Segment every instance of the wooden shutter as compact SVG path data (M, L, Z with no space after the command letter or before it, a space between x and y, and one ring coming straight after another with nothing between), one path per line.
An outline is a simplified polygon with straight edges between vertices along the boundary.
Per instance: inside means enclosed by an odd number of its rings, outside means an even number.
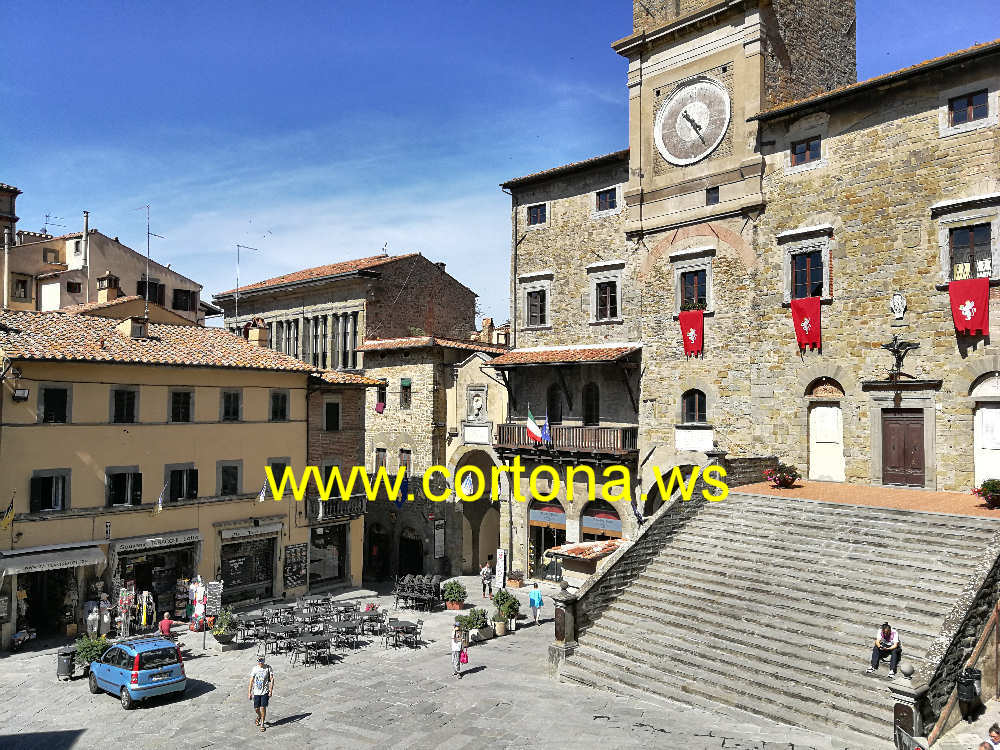
M51 479L47 477L32 477L30 481L30 505L29 510L33 513L39 512L48 505L48 499L46 496L46 491L51 491Z
M131 474L131 478L132 482L131 487L132 495L130 499L132 505L139 505L142 501L142 474L137 472Z

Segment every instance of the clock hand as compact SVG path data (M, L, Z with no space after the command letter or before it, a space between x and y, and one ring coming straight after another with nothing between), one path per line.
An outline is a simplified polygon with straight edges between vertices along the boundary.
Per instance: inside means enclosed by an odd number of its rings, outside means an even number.
M687 110L682 111L682 116L688 121L703 144L707 145L706 141L702 135L702 127L688 114Z

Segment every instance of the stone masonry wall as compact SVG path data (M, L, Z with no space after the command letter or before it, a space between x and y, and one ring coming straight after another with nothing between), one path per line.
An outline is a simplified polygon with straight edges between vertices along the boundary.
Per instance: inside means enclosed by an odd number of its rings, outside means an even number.
M711 0L635 0L633 4L633 30L637 33L644 30L649 31L694 13L705 6L712 5Z
M1000 228L997 203L940 215L930 208L939 202L1000 193L1000 132L995 125L942 137L939 124L949 91L977 86L992 73L992 86L999 84L996 56L962 71L931 75L895 88L838 105L837 109L764 125L761 141L769 142L764 189L768 208L756 227L762 261L752 277L756 288L752 308L755 344L749 358L756 418L744 435L808 474L808 383L821 376L834 377L845 391L842 407L847 482L877 482L873 467L881 461L881 447L873 435L882 407L892 407L891 394L864 392L860 381L885 378L893 359L881 347L894 333L921 346L905 360L905 371L916 378L943 379L942 389L903 393L902 406L928 407L924 421L934 448L925 455L931 488L968 491L973 483L973 404L968 397L975 376L991 370L1000 345L988 338L955 334L947 289L948 271L939 243L947 240L948 226L987 221ZM786 246L776 235L793 229L829 225L827 262L832 261L832 300L822 306L822 351L798 351L788 304L783 304L782 268ZM787 173L789 142L816 134L823 135L823 160L813 169ZM897 290L906 297L908 308L901 326L893 326L887 303ZM991 318L1000 320L1000 289L992 288ZM993 233L994 258L1000 237Z

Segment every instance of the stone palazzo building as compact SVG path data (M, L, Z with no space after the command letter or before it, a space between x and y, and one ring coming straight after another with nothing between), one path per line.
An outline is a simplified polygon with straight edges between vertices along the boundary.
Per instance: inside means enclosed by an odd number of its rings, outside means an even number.
M955 280L987 276L993 319L1000 310L1000 133L1000 42L985 44L856 84L854 1L731 2L635 2L635 30L612 47L628 60L629 149L506 181L512 199L511 352L493 361L510 393L510 421L499 429L496 442L505 454L558 465L623 463L634 468L636 505L650 513L660 500L654 489L654 468L705 463L721 449L732 463L778 457L816 479L964 491L1000 472L1000 349L988 335L959 333L953 323L948 284ZM550 571L537 546L631 533L636 521L623 502L608 508L568 502L564 491L547 507L512 504L514 565ZM803 298L818 303L821 346L800 348L792 311ZM552 439L540 450L524 438L528 408L540 424L548 414ZM893 355L882 348L895 336L914 344L895 375ZM683 312L700 312L701 332L679 324ZM701 344L685 354L684 335Z

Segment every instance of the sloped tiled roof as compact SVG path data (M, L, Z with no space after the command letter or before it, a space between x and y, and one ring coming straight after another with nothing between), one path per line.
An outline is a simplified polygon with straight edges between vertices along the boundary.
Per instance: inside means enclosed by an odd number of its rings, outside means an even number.
M401 255L378 255L304 269L239 287L239 292L255 291L277 286L299 282L304 282L371 269L398 260L415 256L420 253L410 253ZM236 288L215 295L216 299L236 293Z
M60 309L61 312L68 314L83 314L92 311L120 305L145 299L138 295L131 295L119 297L109 301L84 303L66 306Z
M488 363L494 367L504 367L524 365L596 362L607 362L616 361L642 349L642 345L637 343L624 343L577 347L565 346L529 348L512 350Z
M221 328L149 323L149 338L134 339L119 332L116 327L123 322L117 319L68 314L61 312L26 312L9 310L0 313L0 351L13 360L51 360L133 364L308 372L315 370L312 366L284 354L257 346Z
M547 549L546 554L550 555L570 557L587 560L595 560L612 554L626 542L621 539L609 539L599 541L570 543Z
M804 108L810 105L829 100L848 96L900 79L904 79L962 59L1000 50L1000 38L992 41L979 44L941 56L924 61L917 64L855 83L795 101L782 103L749 119L752 120L768 120Z
M573 172L592 168L617 161L627 161L629 156L629 149L622 150L559 166L520 177L513 178L501 184L501 188L517 187Z
M368 387L381 385L382 381L364 376L359 374L335 370L324 370L317 373L313 373L311 377L329 384L338 385L352 385Z
M467 341L431 336L373 340L368 340L358 347L358 351L378 351L397 350L440 346L440 347L499 354L507 352L508 348L476 341Z

